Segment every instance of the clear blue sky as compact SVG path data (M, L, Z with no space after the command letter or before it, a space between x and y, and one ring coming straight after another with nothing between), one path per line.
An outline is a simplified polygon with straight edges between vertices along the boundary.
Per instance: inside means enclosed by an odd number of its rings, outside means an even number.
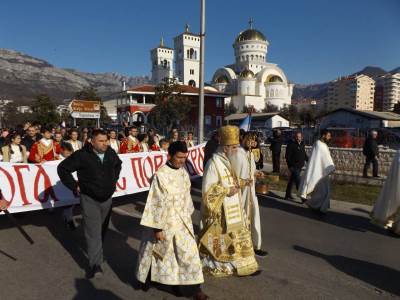
M296 83L313 83L331 80L339 76L357 71L367 65L379 66L388 70L400 66L400 0L288 0L284 1L252 0L207 0L206 80L210 79L214 71L219 67L234 62L232 43L239 32L247 28L249 16L255 20L254 26L265 34L270 43L267 59L283 68L290 80ZM192 32L199 32L199 0L113 0L71 0L67 1L45 0L21 0L17 1L2 1L0 8L0 48L14 49L46 60L58 67L68 67L90 72L117 72L128 75L150 75L149 50L159 43L160 36L164 36L167 45L172 46L172 38L183 31L184 23L190 23Z

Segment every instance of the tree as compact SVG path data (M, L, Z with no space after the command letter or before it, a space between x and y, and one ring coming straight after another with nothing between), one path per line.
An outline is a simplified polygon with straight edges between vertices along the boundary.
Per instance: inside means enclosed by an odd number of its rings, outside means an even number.
M225 115L229 115L232 114L237 113L237 109L234 105L232 101L231 100L229 104L226 103L224 107L224 111Z
M98 101L100 102L100 122L102 123L106 123L111 121L111 119L108 115L106 107L103 104L101 97L97 95L97 93L96 89L92 87L88 87L76 93L74 98L77 100ZM88 126L89 123L93 123L93 120L92 122L88 121L86 121L84 126Z
M47 94L42 94L37 96L34 102L31 107L32 111L32 121L45 125L55 124L59 122L59 116L56 111L56 106Z
M300 111L299 114L299 118L303 124L309 127L312 125L315 125L315 120L317 116L317 114L316 110L311 107L307 108L305 108Z
M4 106L3 110L0 114L2 114L2 118L1 122L3 127L15 128L19 125L32 120L32 114L30 113L21 113L20 111L16 110L15 104L13 103L9 103Z
M297 107L293 105L284 105L280 110L280 114L285 118L289 120L292 124L298 124L299 122L299 115Z
M154 127L170 131L174 125L176 125L186 120L189 112L191 112L192 104L189 98L182 95L180 88L176 80L166 78L165 80L155 87L155 92L154 101L156 106L154 107L149 116L151 122Z
M262 110L263 113L267 113L280 111L279 110L277 106L270 103L266 103L265 107Z
M245 105L242 110L242 113L254 113L258 112L254 107L253 105Z

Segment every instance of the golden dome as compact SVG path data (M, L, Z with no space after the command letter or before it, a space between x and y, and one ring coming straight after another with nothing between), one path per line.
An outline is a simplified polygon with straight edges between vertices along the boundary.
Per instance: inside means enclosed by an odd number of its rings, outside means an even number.
M283 82L283 79L282 81L281 77L275 75L271 77L268 81L269 82Z
M263 41L265 42L266 40L265 36L259 31L255 29L250 28L240 33L237 37L235 41L235 42L250 41Z
M229 83L229 82L228 78L224 75L222 75L218 77L215 81L215 83Z
M242 78L254 78L254 73L250 70L246 70L248 69L244 70L241 72L240 72L239 76Z

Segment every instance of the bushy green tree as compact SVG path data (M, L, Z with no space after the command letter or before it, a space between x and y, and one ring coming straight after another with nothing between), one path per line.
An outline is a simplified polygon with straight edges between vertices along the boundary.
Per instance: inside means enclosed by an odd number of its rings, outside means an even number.
M155 87L155 92L154 101L156 106L154 107L149 116L153 126L160 129L170 131L174 125L181 123L187 120L188 115L192 108L192 104L189 98L183 95L180 87L176 80L170 79L166 79Z
M45 94L41 94L36 97L35 100L31 106L32 112L32 121L45 125L47 125L59 123L60 119L58 113L57 115L56 107L55 103L51 100L49 96Z

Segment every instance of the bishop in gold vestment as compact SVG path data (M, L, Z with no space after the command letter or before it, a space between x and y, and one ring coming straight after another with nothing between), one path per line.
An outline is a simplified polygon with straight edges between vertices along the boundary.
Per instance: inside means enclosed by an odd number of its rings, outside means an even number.
M207 163L203 176L202 191L203 195L202 208L202 231L200 235L200 254L202 258L204 270L208 273L215 276L225 276L236 275L243 276L252 274L258 271L258 265L256 261L250 232L238 189L238 183L232 171L231 164L229 158L233 156L237 150L239 145L239 127L227 125L221 128L219 133L221 146L218 150Z

